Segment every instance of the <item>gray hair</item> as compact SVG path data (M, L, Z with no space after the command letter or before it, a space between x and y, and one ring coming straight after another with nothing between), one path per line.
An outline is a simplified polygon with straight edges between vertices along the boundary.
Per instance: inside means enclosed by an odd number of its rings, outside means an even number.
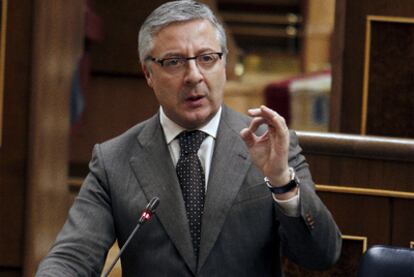
M208 20L216 29L222 52L227 53L227 48L226 35L222 25L207 5L191 0L179 0L177 1L167 2L156 9L148 16L139 31L138 44L138 49L140 61L144 62L147 57L152 50L153 46L153 37L163 28L173 23L202 19Z

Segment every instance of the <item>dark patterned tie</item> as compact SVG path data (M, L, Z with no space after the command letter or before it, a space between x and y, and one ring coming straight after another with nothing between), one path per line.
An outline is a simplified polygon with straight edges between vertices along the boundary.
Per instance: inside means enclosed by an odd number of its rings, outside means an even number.
M179 136L180 152L180 157L177 163L176 170L182 191L186 209L194 251L197 258L198 258L201 235L201 222L204 208L205 186L205 175L199 159L197 153L201 145L207 134L199 130L182 132Z

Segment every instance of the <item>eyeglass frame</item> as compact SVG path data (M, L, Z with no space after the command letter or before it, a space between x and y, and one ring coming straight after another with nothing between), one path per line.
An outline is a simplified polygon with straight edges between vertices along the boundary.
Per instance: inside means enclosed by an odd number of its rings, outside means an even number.
M197 58L208 55L212 55L212 54L220 56L218 60L221 60L224 54L223 52L213 52L211 53L207 53L198 55L191 57L176 57L162 58L164 59L157 58L150 56L147 57L146 60L158 63L161 67L166 68L163 63L167 60L177 59L180 60L185 60L185 63L182 65L185 65L190 60L195 60L197 65Z

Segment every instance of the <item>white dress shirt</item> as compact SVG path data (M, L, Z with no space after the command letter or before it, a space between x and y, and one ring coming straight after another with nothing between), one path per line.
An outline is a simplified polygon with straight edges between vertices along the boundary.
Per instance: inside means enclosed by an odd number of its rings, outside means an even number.
M220 120L221 112L221 106L220 108L213 118L205 125L197 129L202 131L208 135L202 143L198 152L198 155L205 174L205 179L206 185L205 189L207 190L208 179L209 175L211 162L218 128ZM180 150L179 141L177 137L180 133L186 130L186 129L177 124L173 121L167 117L161 106L160 108L160 122L162 126L166 140L169 150L174 165L175 167L180 156Z
M205 173L205 191L207 191L207 187L211 165L212 156L213 156L215 142L216 138L222 110L221 106L218 111L208 123L197 129L202 131L208 135L202 143L198 152L198 156ZM160 121L174 166L176 165L180 156L180 150L179 141L177 137L180 133L186 130L186 129L172 121L164 112L162 107L160 107ZM299 191L297 195L287 200L279 200L274 197L273 198L288 216L299 216Z

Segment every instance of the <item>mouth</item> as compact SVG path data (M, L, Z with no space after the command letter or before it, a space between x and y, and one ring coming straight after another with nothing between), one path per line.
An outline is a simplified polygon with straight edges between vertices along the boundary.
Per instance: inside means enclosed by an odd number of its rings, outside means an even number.
M186 101L188 101L192 102L197 101L205 97L204 95L199 95L197 96L191 96L186 98Z
M203 100L207 97L204 95L197 95L193 96L190 96L186 98L185 97L185 102L189 105L194 108L199 107L203 105Z

